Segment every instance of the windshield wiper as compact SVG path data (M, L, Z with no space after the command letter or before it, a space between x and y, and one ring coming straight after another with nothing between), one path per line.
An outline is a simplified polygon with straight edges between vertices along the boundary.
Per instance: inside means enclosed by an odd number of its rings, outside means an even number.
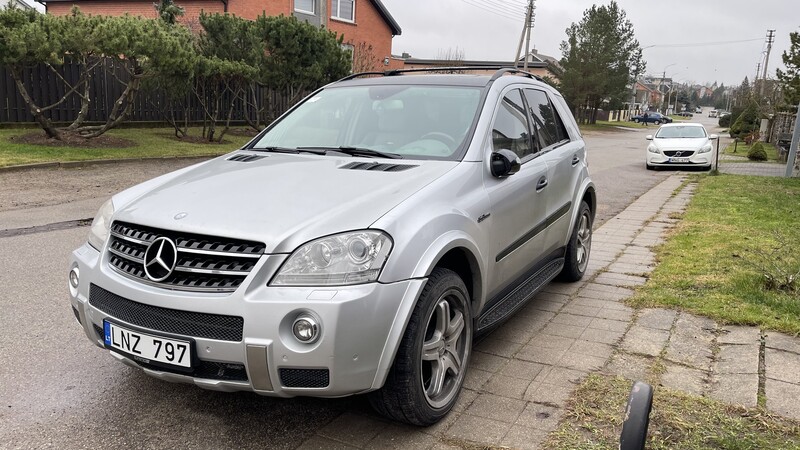
M298 154L302 152L322 155L326 154L324 150L315 150L311 148L298 148L276 147L265 147L261 148L254 148L248 149L254 151L272 152L279 153Z
M395 153L385 152L360 147L344 146L340 146L338 147L298 147L297 150L314 150L333 151L346 154L352 156L377 157L396 159L403 159L403 156Z

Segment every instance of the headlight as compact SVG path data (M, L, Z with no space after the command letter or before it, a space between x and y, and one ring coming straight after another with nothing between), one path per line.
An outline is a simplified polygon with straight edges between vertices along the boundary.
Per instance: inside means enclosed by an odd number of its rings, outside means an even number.
M712 145L711 143L707 143L702 147L701 148L698 153L706 153L711 151L712 149Z
M650 144L647 149L649 151L647 152L655 153L659 153L658 146L657 148L654 144Z
M294 251L279 271L270 284L277 286L335 286L361 284L376 281L392 247L392 242L389 236L382 232L365 230L364 231L350 232L323 238L305 244Z
M88 239L88 243L97 250L101 250L107 239L109 234L111 217L114 211L114 206L112 200L110 199L103 204L92 222Z

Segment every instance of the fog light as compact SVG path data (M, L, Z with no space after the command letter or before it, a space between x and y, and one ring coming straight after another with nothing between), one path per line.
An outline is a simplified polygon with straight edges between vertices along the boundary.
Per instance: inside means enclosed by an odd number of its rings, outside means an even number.
M77 288L79 284L79 269L76 267L74 267L70 270L69 275L69 282L72 287L77 289Z
M304 343L312 343L319 337L319 327L316 321L311 317L306 315L302 315L295 320L292 327L292 331L295 338Z

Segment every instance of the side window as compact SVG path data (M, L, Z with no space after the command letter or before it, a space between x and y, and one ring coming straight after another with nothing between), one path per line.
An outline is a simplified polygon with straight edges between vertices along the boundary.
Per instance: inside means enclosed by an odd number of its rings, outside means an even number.
M525 95L530 111L530 115L533 120L533 129L535 134L535 138L543 149L569 138L561 120L556 111L551 104L545 92L533 89L525 89Z
M516 153L521 159L527 155L532 153L530 137L524 105L519 90L514 90L505 95L501 102L500 107L493 126L492 132L493 150L507 149Z

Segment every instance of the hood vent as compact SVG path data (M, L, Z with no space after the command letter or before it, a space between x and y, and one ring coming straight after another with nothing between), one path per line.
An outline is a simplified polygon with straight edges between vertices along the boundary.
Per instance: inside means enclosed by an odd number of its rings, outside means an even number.
M241 154L237 154L227 159L229 161L245 162L245 163L259 160L267 157L263 155Z
M397 164L352 162L340 167L340 169L357 170L392 172L398 172L417 167L416 165Z

